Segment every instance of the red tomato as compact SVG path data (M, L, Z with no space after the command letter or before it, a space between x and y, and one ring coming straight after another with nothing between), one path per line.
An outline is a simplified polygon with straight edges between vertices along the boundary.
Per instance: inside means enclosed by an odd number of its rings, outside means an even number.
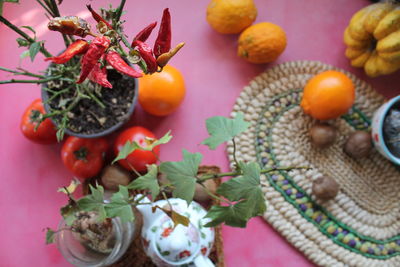
M122 160L119 160L118 163L128 170L132 170L131 166L139 172L145 172L147 169L146 165L156 163L159 152L159 147L157 146L152 151L136 150L130 154L129 154L127 158ZM147 145L145 138L155 138L155 135L144 127L136 126L127 129L119 134L114 144L114 151L117 156L119 152L123 147L127 141L136 141L141 147L146 147Z
M46 114L41 99L36 99L28 106L24 113L20 124L20 128L24 136L30 140L36 143L43 144L51 144L57 142L56 133L56 129L53 123L48 118L41 122L35 132L35 127L37 126L38 122L41 118L42 114Z
M98 174L101 170L103 166L104 162L104 155L108 148L108 142L103 138L99 138L87 139L69 136L63 145L61 152L61 156L64 164L74 175L80 178L88 178L93 177Z

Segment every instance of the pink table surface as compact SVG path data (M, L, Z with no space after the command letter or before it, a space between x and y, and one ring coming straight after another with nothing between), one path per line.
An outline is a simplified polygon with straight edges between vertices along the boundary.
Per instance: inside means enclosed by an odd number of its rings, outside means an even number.
M204 18L208 1L151 0L147 1L127 1L126 30L131 36L150 22L160 19L163 8L169 7L173 17L173 44L184 40L187 45L171 63L184 73L187 89L186 99L178 111L166 118L157 118L146 114L138 107L129 125L144 125L160 136L171 128L174 136L173 141L162 148L161 156L163 160L181 160L181 148L204 153L203 164L217 164L227 171L228 163L223 147L210 152L200 143L207 135L203 120L214 115L229 115L234 102L243 87L255 76L272 65L253 65L245 62L236 56L237 35L226 36L218 34L211 29ZM60 219L59 207L65 203L65 197L56 192L56 188L68 184L72 176L60 161L60 145L43 146L31 143L22 136L19 130L20 118L26 106L41 94L38 85L9 84L0 87L0 112L1 116L0 133L0 160L1 164L0 209L1 213L0 228L2 232L0 240L0 267L44 266L71 266L62 257L54 245L45 246L43 228L55 227ZM288 0L255 0L259 12L257 22L268 21L279 24L287 31L288 48L275 64L292 60L317 60L346 69L372 84L377 90L390 97L399 93L400 80L399 73L376 79L369 79L362 72L351 67L344 55L345 48L342 42L342 33L352 14L370 2L363 0L337 0L333 1L309 0L298 1ZM247 229L223 228L225 258L228 267L265 266L300 267L314 265L260 218L250 220ZM35 1L20 0L21 5L5 4L4 16L18 25L31 25L37 29L38 38L46 40L46 47L54 54L64 48L60 35L46 30L47 19ZM0 66L12 68L17 66L22 48L17 48L15 41L17 35L1 24ZM65 1L61 6L61 13L65 15L76 14L89 17L84 7L85 1ZM22 61L22 66L33 71L43 70L46 66L41 54L32 65L29 59ZM90 1L95 8L106 5L107 1ZM9 78L8 74L0 73L0 79ZM116 5L119 1L110 1Z

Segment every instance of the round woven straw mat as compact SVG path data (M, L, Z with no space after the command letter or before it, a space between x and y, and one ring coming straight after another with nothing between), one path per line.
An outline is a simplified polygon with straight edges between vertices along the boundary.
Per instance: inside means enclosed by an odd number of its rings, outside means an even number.
M383 97L376 93L369 85L347 72L319 62L308 61L286 62L268 70L253 80L241 93L234 106L232 116L241 111L251 124L250 128L236 139L238 160L255 161L266 167L277 166L308 166L310 170L300 169L289 171L277 171L261 177L263 190L265 194L268 206L264 218L291 243L317 264L323 266L400 266L400 173L393 165L374 150L367 158L361 160L353 159L343 153L343 146L349 134L356 130L368 130L372 114L384 101ZM349 113L328 123L335 125L340 134L333 146L323 150L318 149L310 144L308 130L315 122L312 118L304 114L299 105L303 88L309 78L316 74L330 69L335 69L346 73L353 81L356 87L356 101ZM322 202L316 199L311 193L312 180L324 175L332 177L340 184L340 191L334 200ZM231 142L228 146L229 159L233 165L233 146Z

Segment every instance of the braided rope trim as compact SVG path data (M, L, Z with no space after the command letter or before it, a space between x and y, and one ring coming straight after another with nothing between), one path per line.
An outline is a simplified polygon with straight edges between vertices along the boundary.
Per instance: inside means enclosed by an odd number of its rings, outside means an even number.
M395 266L400 264L397 248L391 252L391 256L385 255L373 255L373 253L355 252L353 247L348 244L351 239L342 246L337 244L338 239L332 239L319 230L315 221L316 217L310 220L305 219L293 205L288 202L288 197L286 193L278 190L273 184L272 174L262 178L268 186L263 186L262 189L266 196L269 205L264 218L268 221L292 243L306 254L312 260L318 264L325 266L339 266L344 264L355 266ZM245 119L251 123L250 129L237 138L239 160L250 161L258 160L264 164L254 148L253 140L257 140L256 128L260 116L266 103L257 101L257 96L264 90L267 99L275 95L279 90L274 87L279 84L271 85L278 79L283 83L291 81L292 85L286 87L297 88L302 88L301 82L297 83L291 76L301 75L309 77L322 71L337 68L317 62L300 61L296 62L288 62L277 66L256 77L243 91L237 100L231 116L235 116L236 112L245 112ZM358 89L357 99L352 113L342 117L356 129L362 129L369 126L369 118L375 109L381 105L383 98L374 92L371 87L353 75L346 72L353 81ZM367 236L367 239L377 241L377 245L389 240L396 241L396 237L386 240L376 240ZM233 165L232 149L232 142L228 146L229 157ZM389 255L390 247L383 247ZM354 122L354 114L357 114L358 121ZM281 73L286 74L289 78L281 77ZM360 95L359 88L366 91ZM362 235L358 235L353 238L365 237ZM268 92L264 88L268 88Z

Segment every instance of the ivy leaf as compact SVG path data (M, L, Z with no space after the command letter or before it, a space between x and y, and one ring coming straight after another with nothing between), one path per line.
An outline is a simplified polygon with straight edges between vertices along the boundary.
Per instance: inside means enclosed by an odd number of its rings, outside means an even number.
M240 205L244 205L247 207L246 212L242 216L247 219L256 216L261 215L265 212L266 208L264 196L261 189L260 184L260 166L256 163L253 162L246 164L242 162L239 162L239 166L243 173L240 177L233 178L228 181L221 184L216 192L231 201L242 201Z
M151 192L152 198L154 201L160 192L160 188L159 186L157 177L158 173L158 169L157 165L153 164L147 166L148 170L147 174L144 175L139 177L130 183L127 187L128 189L132 189L137 190L135 189L144 190L148 190Z
M178 162L164 162L160 164L160 172L166 174L168 180L171 182L175 189L173 191L173 196L179 198L186 200L189 205L192 200L194 195L198 169L202 159L202 155L199 153L191 153L184 149L183 152L183 160Z
M46 244L50 244L54 243L55 231L49 228L47 228L46 235Z
M217 146L234 138L237 134L244 132L248 128L250 124L244 121L242 112L237 114L235 118L231 119L225 117L219 116L212 117L206 120L206 124L207 130L210 136L201 143L207 145L210 149L214 150Z
M60 188L58 188L57 192L60 192L65 194L68 195L72 194L77 188L80 184L81 184L79 180L75 178L75 179L72 180L69 186Z
M106 213L104 207L104 189L103 187L99 185L95 188L91 185L89 185L91 193L91 194L85 196L79 199L77 202L79 209L85 211L93 211L97 212L99 217L98 219L99 221L103 221L106 217Z
M33 62L36 56L40 50L42 43L40 42L35 42L30 45L29 52L30 57L32 62Z
M147 147L143 147L140 145L135 141L132 142L128 140L122 148L115 159L113 160L112 164L119 160L124 159L130 154L136 150L152 151L155 147L159 145L168 143L172 138L170 134L171 131L168 131L164 136L159 139L147 138L145 139Z
M214 227L222 223L224 223L227 225L235 227L239 227L243 228L246 227L247 222L248 218L244 218L243 214L247 213L247 206L242 201L233 205L227 206L212 206L208 212L205 217L212 220L204 226L209 227Z
M111 198L111 201L105 205L105 209L107 217L110 218L119 217L123 223L128 222L130 222L134 220L134 216L131 205L129 202L129 195L128 188L124 186L119 186L119 190L116 194L115 192Z

